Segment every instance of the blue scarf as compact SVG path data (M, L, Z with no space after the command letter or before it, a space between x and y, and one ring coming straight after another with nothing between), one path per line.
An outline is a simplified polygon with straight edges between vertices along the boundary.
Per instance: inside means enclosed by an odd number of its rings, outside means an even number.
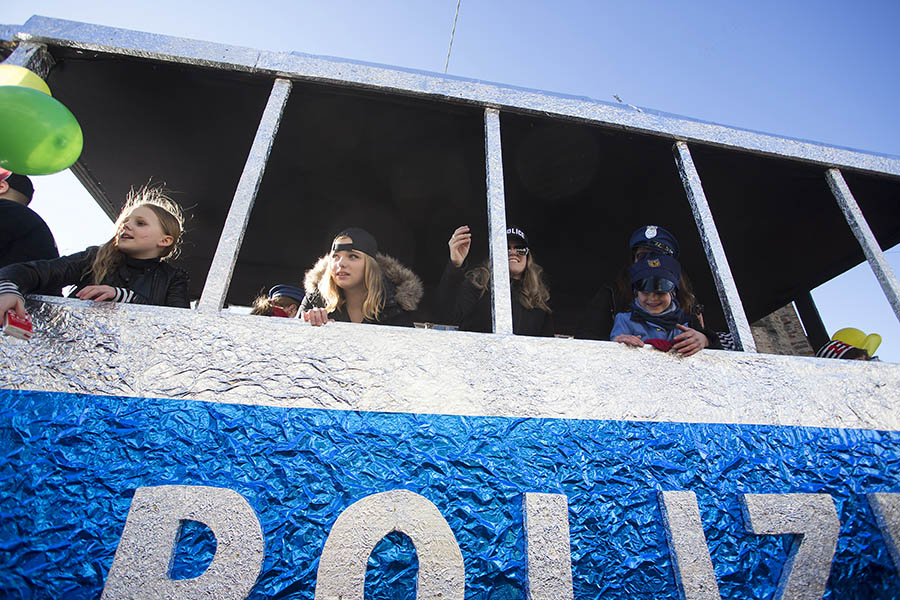
M689 322L689 317L678 305L677 301L673 298L670 306L667 310L660 314L652 314L648 312L640 306L636 299L631 303L631 320L635 322L646 322L660 327L667 331L673 331L679 323L684 324Z

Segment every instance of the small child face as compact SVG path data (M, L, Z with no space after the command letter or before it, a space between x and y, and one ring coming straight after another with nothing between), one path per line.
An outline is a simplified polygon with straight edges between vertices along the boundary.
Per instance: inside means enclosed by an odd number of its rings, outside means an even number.
M637 291L637 298L639 305L650 314L659 314L670 308L672 301L671 292L649 292Z
M282 308L286 312L290 318L296 318L298 312L299 306L291 299L279 296L275 300L275 304Z
M165 234L159 219L154 211L147 206L143 205L137 207L121 222L116 237L116 246L120 251L129 256L139 259L156 258L162 255L165 251L174 241L172 236Z

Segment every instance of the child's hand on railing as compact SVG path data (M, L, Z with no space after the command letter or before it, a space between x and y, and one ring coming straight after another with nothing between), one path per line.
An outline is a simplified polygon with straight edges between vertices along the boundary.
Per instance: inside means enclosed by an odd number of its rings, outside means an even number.
M677 323L677 327L683 332L674 337L674 342L673 349L685 357L690 356L709 346L709 340L704 334L692 328Z
M623 343L630 346L637 347L643 347L644 343L641 338L641 336L628 334L619 334L612 340L615 342Z

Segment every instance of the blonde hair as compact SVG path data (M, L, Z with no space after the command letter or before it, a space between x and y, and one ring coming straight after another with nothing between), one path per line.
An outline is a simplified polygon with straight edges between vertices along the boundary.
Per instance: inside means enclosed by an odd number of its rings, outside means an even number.
M167 191L162 186L152 186L148 184L137 189L131 188L126 198L126 202L115 223L116 232L112 238L100 247L88 271L94 285L101 284L104 279L118 267L124 255L118 248L116 243L120 226L136 208L144 206L152 210L159 220L163 233L173 238L172 244L160 250L160 260L176 257L179 252L184 220L181 207L169 196Z
M522 285L518 295L519 302L526 309L538 308L548 313L552 312L548 304L550 293L543 274L543 269L534 259L533 252L528 254L526 265L522 280ZM480 290L482 294L486 292L490 285L491 273L487 260L485 262L467 273L466 275L476 288Z
M382 268L376 259L361 251L353 250L364 257L365 261L364 283L367 292L362 309L363 318L373 321L378 321L384 306L385 298ZM326 276L321 278L317 287L326 304L326 309L329 313L339 309L346 303L341 288L335 283L331 266L331 253L328 257L328 267ZM340 236L337 240L347 236Z

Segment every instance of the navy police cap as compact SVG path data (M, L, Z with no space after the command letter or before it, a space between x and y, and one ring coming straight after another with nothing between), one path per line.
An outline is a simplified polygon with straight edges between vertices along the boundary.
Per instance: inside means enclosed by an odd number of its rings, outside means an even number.
M287 297L297 301L298 303L302 303L305 295L304 291L298 287L285 284L280 284L272 287L269 291L268 295L269 299L273 299L277 297Z
M631 236L629 244L631 249L634 250L639 247L645 247L650 248L659 253L678 258L680 252L680 248L677 240L674 235L662 227L655 225L648 225L638 228Z
M680 265L677 260L669 256L658 254L650 254L637 261L629 267L628 271L633 287L641 291L654 292L665 292L674 290L680 283Z

